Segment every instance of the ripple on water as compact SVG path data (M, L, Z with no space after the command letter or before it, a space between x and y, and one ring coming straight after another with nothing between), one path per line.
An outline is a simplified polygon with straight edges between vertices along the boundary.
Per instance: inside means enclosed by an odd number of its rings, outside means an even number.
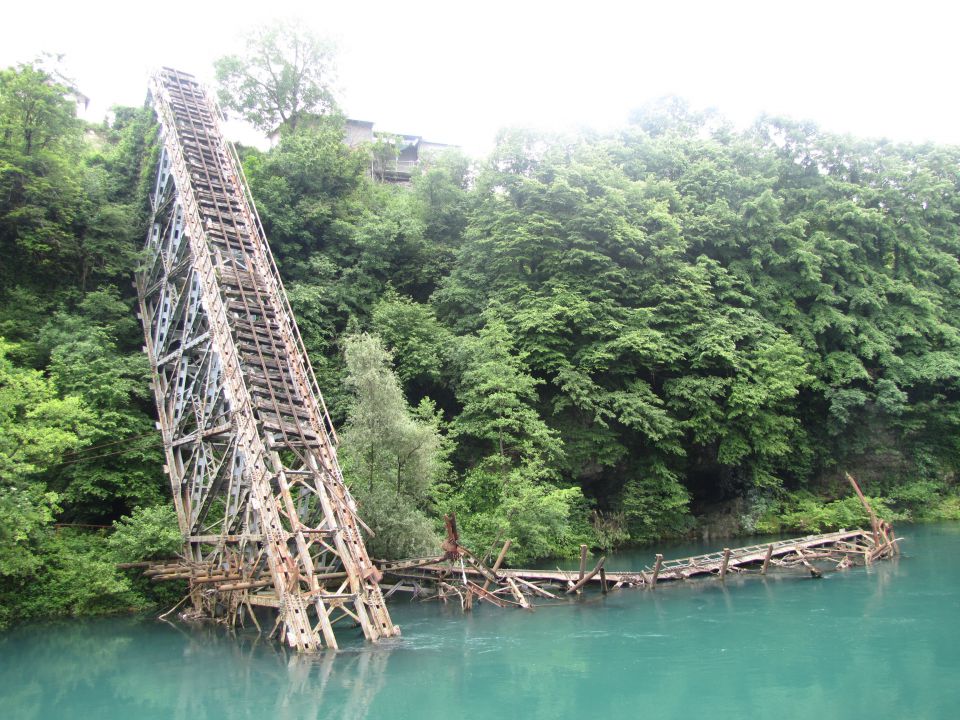
M640 706L652 717L726 719L775 715L778 720L852 718L952 718L960 704L960 613L960 559L957 524L949 528L902 528L898 534L909 536L911 555L896 562L826 577L826 583L794 578L741 578L742 582L676 584L653 593L625 590L531 613L481 606L465 616L458 607L398 602L390 608L404 635L374 645L347 638L340 653L301 658L274 644L201 626L174 626L124 619L39 624L0 633L0 715L13 718L62 718L214 720L256 717L286 719L447 717L488 719L499 714L518 714L526 718L635 717ZM619 557L622 567L637 564L628 557Z

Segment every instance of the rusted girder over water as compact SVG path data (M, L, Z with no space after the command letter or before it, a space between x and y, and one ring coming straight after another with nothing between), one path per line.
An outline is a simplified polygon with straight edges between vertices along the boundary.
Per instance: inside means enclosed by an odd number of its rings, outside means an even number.
M336 454L336 437L236 155L221 133L222 118L214 101L192 76L165 68L152 79L151 97L160 125L161 154L152 198L152 217L146 245L147 260L136 281L166 462L184 545L182 561L155 574L157 579L188 578L194 614L235 622L257 605L276 609L276 629L288 644L304 652L338 645L333 627L339 619L358 624L369 641L397 634L379 587L380 574L366 552L354 501L344 483Z
M892 525L878 518L853 477L847 474L847 478L871 520L872 531L856 529L783 540L665 561L662 554L657 554L653 567L638 571L606 571L602 556L591 573L586 573L587 546L581 545L579 572L543 570L499 569L511 542L505 543L493 567L488 568L460 544L455 517L445 517L447 532L443 556L381 565L384 574L395 580L389 594L405 588L420 593L424 586L432 584L438 588L436 594L427 597L446 600L451 592L460 595L465 609L469 609L473 593L503 608L509 601L503 596L514 595L517 605L528 609L529 603L516 596L521 593L558 599L541 586L552 585L565 587L567 594L579 591L589 583L599 584L603 592L607 592L609 582L614 588L631 587L655 588L658 583L712 576L723 580L728 573L756 572L766 576L771 564L781 568L803 567L812 577L821 577L824 568L845 569L857 564L869 564L880 559L887 559L899 553L897 542ZM486 579L481 589L475 582L479 575ZM458 589L456 577L458 571L463 581ZM451 564L460 560L459 571ZM469 566L463 564L464 556L470 560ZM487 591L492 582L497 588Z
M435 596L427 593L427 597L449 598L451 590L471 591L479 579L493 574L496 587L485 594L492 595L499 605L514 604L509 601L516 582L524 594L558 598L544 590L544 586L558 586L571 593L591 583L604 588L608 582L615 588L652 588L666 582L709 577L723 578L730 573L767 573L770 565L783 569L800 568L818 578L826 568L845 569L857 564L869 564L879 559L891 558L897 551L890 527L878 545L871 531L859 529L782 540L665 561L659 553L653 568L627 571L611 571L604 568L605 558L600 558L592 572L582 574L577 571L481 568L472 563L460 567L443 562L447 557L427 558L409 563L396 563L382 566L385 576L394 582L391 593L400 588L419 589L443 582ZM477 593L481 600L491 599ZM458 587L458 575L464 578ZM490 583L484 583L484 592Z

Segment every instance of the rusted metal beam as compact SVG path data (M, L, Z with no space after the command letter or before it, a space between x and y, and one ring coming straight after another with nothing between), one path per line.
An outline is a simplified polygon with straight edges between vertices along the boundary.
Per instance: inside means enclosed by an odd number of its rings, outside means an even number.
M656 586L663 561L663 555L658 553L656 555L654 567L652 573L651 572L650 587L652 589L656 587Z
M495 597L503 593L514 593L515 587L528 595L543 595L544 591L533 583L545 583L562 586L568 594L576 592L591 583L598 583L602 590L609 581L615 588L643 586L651 588L664 582L697 577L724 577L730 572L758 572L765 575L771 563L784 568L803 566L816 577L820 571L811 563L818 560L834 562L841 568L894 555L894 542L877 546L872 544L872 532L860 529L791 539L733 549L673 560L664 560L662 553L657 555L652 571L605 571L603 558L592 571L580 577L577 571L521 569L499 569L493 579L489 578L490 569L472 564L462 569L446 563L407 565L402 569L384 571L396 577L426 583L442 581L455 588L460 574L466 578L462 586L484 599L488 599L481 591ZM491 592L476 584L479 577L488 578L497 587Z
M191 75L164 68L152 80L151 97L160 125L161 154L152 199L152 213L146 245L147 263L136 279L140 309L168 474L184 544L184 564L214 568L230 583L218 583L220 576L210 573L202 580L191 566L179 571L194 585L210 585L213 592L191 592L196 612L212 616L224 612L219 592L246 592L245 603L283 607L279 622L284 640L302 652L337 646L327 603L347 604L369 640L397 634L378 586L380 574L366 553L356 504L344 482L336 454L336 434L318 387L238 159L221 132L221 114L209 94ZM343 586L350 592L332 592Z

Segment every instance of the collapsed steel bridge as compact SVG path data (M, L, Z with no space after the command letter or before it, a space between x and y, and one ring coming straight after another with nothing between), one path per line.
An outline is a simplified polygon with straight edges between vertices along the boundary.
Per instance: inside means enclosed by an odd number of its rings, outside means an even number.
M819 577L815 562L834 564L839 569L894 556L898 551L892 527L877 518L853 477L847 477L871 518L872 531L844 531L666 561L659 554L652 570L606 573L602 557L592 572L586 573L586 546L581 547L580 572L499 569L511 544L508 540L491 568L459 544L454 518L448 518L448 538L441 556L374 565L364 547L356 505L343 480L336 453L336 437L235 152L223 139L220 110L192 75L164 68L151 79L151 98L158 117L160 151L144 265L136 281L166 462L184 546L177 560L126 564L157 580L187 580L190 616L216 619L233 625L248 618L260 629L256 606L274 612L273 631L301 652L337 647L335 624L357 625L370 641L399 634L388 613L380 585L383 572L393 578L390 594L404 589L419 593L423 582L437 586L432 598L458 597L468 610L474 597L498 606L532 607L530 597L558 598L542 585L562 585L570 595L589 585L654 588L663 581L712 576L800 565Z
M380 574L365 550L355 503L343 480L335 448L337 440L235 152L224 140L218 106L192 75L165 68L152 77L150 96L159 121L161 152L152 200L152 218L146 244L148 259L136 281L166 462L184 545L181 572L189 581L192 613L233 623L247 615L256 624L255 606L275 610L274 630L291 646L305 652L338 645L333 625L342 621L359 626L370 641L400 633L391 620L379 586Z

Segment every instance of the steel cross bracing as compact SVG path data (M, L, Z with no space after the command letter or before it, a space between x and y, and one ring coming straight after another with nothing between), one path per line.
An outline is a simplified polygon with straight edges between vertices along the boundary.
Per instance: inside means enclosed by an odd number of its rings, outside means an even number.
M354 501L344 483L335 451L336 436L314 377L236 155L223 138L218 107L191 75L165 68L152 78L151 95L160 125L161 156L152 201L152 220L147 240L148 261L136 281L169 477L184 543L184 555L195 611L212 617L233 618L256 605L277 608L277 625L290 645L305 651L337 646L333 625L340 620L358 624L370 641L400 633L392 623L379 587L380 575L366 552Z

